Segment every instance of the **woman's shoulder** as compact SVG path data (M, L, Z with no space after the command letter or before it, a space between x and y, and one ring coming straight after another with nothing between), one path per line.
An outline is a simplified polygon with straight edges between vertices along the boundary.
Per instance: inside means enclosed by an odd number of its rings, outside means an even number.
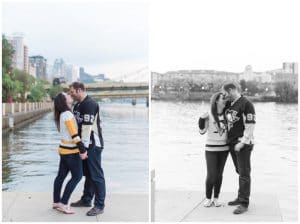
M60 116L61 116L61 119L66 120L74 118L74 116L72 112L67 110L67 111L62 112Z

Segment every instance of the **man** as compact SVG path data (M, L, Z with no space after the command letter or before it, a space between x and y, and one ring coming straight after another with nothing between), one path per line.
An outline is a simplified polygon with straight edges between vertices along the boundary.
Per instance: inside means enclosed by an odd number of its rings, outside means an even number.
M241 214L247 211L249 206L250 186L251 182L250 171L251 171L250 158L251 152L253 148L254 140L253 134L255 123L255 110L253 104L239 92L239 85L232 82L230 82L223 85L223 90L225 97L229 99L231 103L225 113L228 123L228 140L230 149L230 153L235 166L236 170L239 175L239 185L238 196L235 200L228 203L229 206L240 205L232 212L235 214Z
M85 177L84 190L83 194L80 200L70 205L73 207L90 207L92 199L95 195L94 203L94 207L87 212L87 216L95 216L104 212L104 204L106 193L104 174L101 164L101 155L104 145L102 135L102 130L100 126L100 121L99 106L92 98L88 96L85 90L84 84L79 82L73 82L70 86L70 95L77 102L73 108L73 112L77 121L78 127L78 132L87 151L87 159L83 161L83 169Z

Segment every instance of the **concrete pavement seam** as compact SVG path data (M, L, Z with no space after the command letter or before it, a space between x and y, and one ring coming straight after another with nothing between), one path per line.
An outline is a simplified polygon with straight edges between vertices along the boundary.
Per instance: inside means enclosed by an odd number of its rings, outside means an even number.
M185 215L183 217L179 222L183 222L192 212L196 210L196 208L206 199L204 198L197 204L196 205L191 211L190 211Z

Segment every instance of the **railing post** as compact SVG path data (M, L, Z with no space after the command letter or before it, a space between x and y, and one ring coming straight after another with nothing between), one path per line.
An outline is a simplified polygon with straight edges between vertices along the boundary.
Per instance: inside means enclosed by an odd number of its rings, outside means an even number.
M11 114L12 114L16 111L14 109L15 103L11 103Z
M150 221L153 222L155 222L155 170L151 170L151 217Z
M2 116L5 116L6 112L5 109L6 111L6 104L4 103L2 103Z

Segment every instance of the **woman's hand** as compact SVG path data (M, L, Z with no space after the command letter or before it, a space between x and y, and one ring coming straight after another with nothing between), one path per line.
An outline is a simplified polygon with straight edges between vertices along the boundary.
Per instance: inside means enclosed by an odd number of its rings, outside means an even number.
M205 119L207 119L209 116L208 112L203 113L200 117L200 118Z
M83 161L84 160L88 158L87 151L83 152L85 153L80 153L80 157Z

